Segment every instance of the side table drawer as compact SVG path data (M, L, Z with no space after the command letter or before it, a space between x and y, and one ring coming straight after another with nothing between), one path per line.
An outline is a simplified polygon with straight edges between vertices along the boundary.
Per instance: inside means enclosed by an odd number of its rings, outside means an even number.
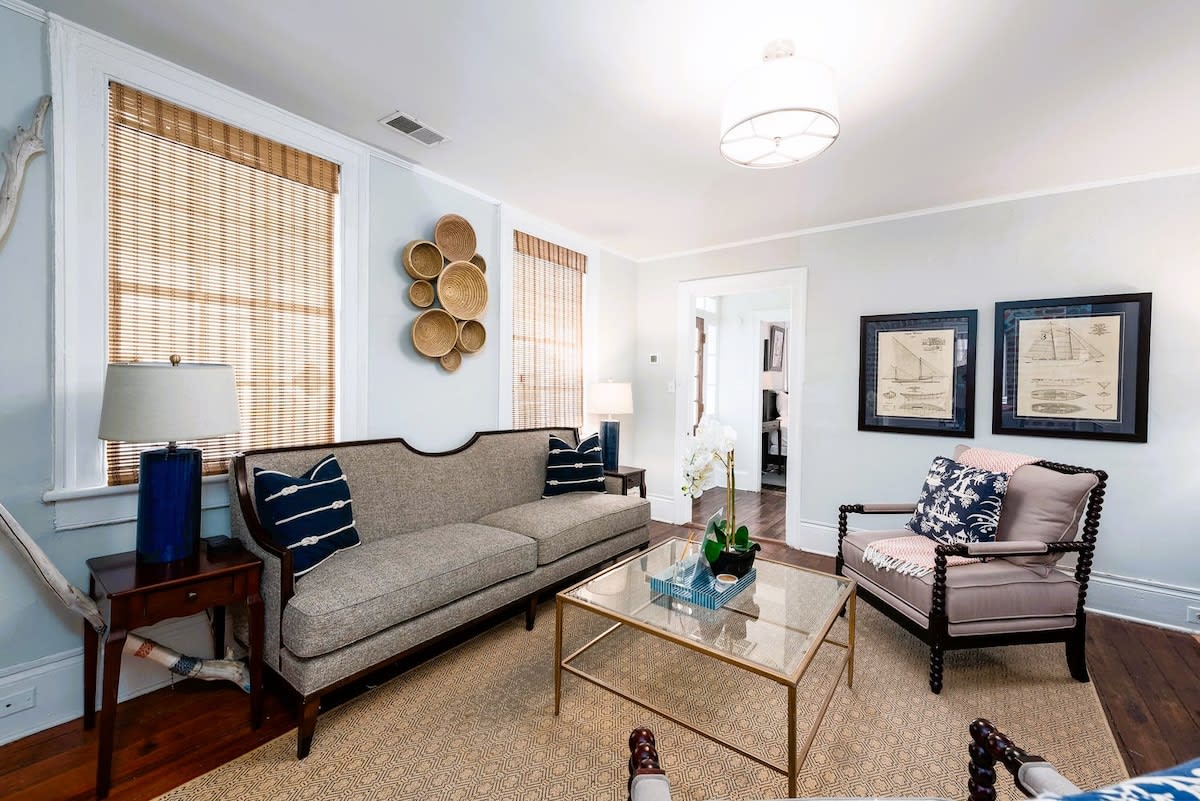
M204 610L210 607L224 605L238 597L235 576L224 576L218 578L185 586L161 590L147 593L145 603L145 618L155 621L170 617L178 617L190 615Z

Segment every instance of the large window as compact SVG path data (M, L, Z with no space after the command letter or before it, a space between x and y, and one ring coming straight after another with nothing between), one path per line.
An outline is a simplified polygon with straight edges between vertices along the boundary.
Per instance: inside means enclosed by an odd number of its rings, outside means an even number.
M334 438L336 386L335 237L339 182L338 165L114 82L109 85L108 217L108 361L162 361L177 353L187 362L227 362L235 367L242 426L241 434L203 441L206 474L224 472L229 456L243 449L329 441ZM146 444L108 443L106 453L108 484L136 482L138 455Z
M583 421L583 283L587 256L522 232L514 230L513 277L513 428L527 428L549 426L579 427Z

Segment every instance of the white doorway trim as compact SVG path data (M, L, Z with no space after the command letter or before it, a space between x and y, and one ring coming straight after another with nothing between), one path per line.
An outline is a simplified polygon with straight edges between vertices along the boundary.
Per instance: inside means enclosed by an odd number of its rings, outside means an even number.
M682 461L685 435L691 428L689 409L689 388L691 381L691 357L696 297L719 296L769 290L780 291L781 302L787 296L790 300L790 317L788 353L790 432L787 465L788 480L786 490L785 538L788 545L799 548L801 527L800 513L802 404L804 378L807 282L807 268L797 267L679 282L677 292L677 336L675 365L674 466L674 522L678 524L691 521L691 499L682 492ZM760 449L751 444L750 450Z

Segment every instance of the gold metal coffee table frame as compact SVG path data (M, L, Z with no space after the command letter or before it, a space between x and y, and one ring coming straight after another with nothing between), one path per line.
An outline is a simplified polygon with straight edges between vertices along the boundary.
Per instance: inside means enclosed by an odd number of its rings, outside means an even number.
M555 680L555 716L560 714L563 670L734 751L752 761L788 777L788 796L795 796L797 779L844 671L848 687L853 687L856 615L856 583L850 579L760 558L755 564L766 563L787 570L811 574L846 584L829 605L829 611L811 633L775 622L789 630L809 635L806 649L793 671L785 672L719 650L626 614L578 599L574 594L591 583L625 569L633 561L648 558L655 550L684 544L682 540L673 539L620 561L603 571L556 594ZM788 700L788 758L786 767L776 764L671 713L649 700L636 696L569 664L622 626L627 626L768 679L786 687ZM797 688L822 645L832 645L843 650L811 726L797 749ZM563 657L563 615L565 606L573 606L614 621L613 625L568 655ZM847 614L847 642L829 638L830 631L844 609ZM650 591L649 599L633 612L641 611L665 596ZM649 573L639 571L635 576L649 581Z

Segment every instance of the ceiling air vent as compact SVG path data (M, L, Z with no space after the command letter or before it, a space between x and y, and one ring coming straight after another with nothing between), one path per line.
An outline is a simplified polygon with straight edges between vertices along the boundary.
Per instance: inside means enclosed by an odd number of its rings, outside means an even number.
M446 140L446 136L425 125L415 118L399 111L380 120L381 123L427 146L434 146Z

